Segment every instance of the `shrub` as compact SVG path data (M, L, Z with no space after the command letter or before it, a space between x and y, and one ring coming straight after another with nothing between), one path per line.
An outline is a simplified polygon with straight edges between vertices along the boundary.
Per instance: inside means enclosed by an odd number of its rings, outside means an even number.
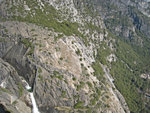
M42 73L42 70L39 66L38 71L38 73Z
M18 84L19 90L19 96L22 96L23 94L24 89L21 83Z
M76 78L75 77L71 78L74 80L72 81L76 81Z
M77 49L76 54L79 56L81 56L81 53L79 49Z
M93 87L91 82L87 81L87 83L90 89L91 88Z
M74 105L75 110L76 109L81 108L83 108L83 106L84 102L80 101L78 102Z

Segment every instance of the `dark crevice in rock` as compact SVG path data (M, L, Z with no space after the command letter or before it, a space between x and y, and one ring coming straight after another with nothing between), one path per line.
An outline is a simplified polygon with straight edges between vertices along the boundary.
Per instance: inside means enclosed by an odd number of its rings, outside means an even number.
M25 53L26 55L27 48L25 48L25 46L23 44L19 43L15 45L4 55L3 55L2 59L9 63L10 64L17 70L18 74L24 78L30 85L31 87L34 82L35 76L35 72L36 66L32 64L26 56Z
M5 107L1 104L0 105L0 113L9 113L11 112L7 111Z
M35 76L33 80L33 82L31 86L32 88L32 93L34 90L34 86L36 82L36 78L38 73L37 72L37 67L35 67Z

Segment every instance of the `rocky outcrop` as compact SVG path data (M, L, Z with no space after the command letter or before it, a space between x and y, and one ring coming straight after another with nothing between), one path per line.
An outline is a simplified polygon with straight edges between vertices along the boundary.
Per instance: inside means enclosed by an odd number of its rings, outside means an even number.
M100 1L95 0L93 6L97 11L103 18L106 25L107 29L110 29L115 35L123 37L128 40L135 44L135 42L137 42L136 44L142 45L142 37L137 36L139 35L136 29L141 32L147 37L150 37L149 28L150 25L149 20L149 9L150 5L149 2L145 1L137 0L136 1L130 0L120 0L122 1L116 0L108 0L104 2L103 0L98 0Z
M24 89L24 87L20 78L20 77L15 69L9 64L1 59L0 60L0 84L1 82L0 87L0 101L1 109L6 112L10 112L11 113L11 112L20 113L26 113L28 111L30 113L31 111L31 109L26 105L24 100L23 98L27 93Z
M23 44L19 42L17 43L19 44L15 44L2 58L13 66L17 71L19 75L23 77L28 81L29 81L29 84L33 84L34 83L34 79L36 74L36 70L35 66L31 64L31 63L25 55L26 55L27 50Z
M9 25L3 22L3 24L12 36L16 33L16 36L20 35L22 39L16 41L16 44L12 46L12 48L5 53L2 58L6 61L12 65L18 74L17 76L20 76L29 81L34 78L33 86L33 90L34 94L39 110L44 113L49 113L49 111L56 112L77 112L80 110L84 112L88 111L93 111L92 108L97 104L96 112L104 111L107 112L124 112L122 105L117 101L119 100L113 101L116 97L109 88L110 86L105 85L108 81L105 83L103 83L96 78L93 74L94 71L92 67L92 62L94 62L94 58L93 53L94 45L88 46L86 47L82 41L77 37L71 35L69 39L66 35L61 39L55 41L55 37L59 34L56 32L49 31L46 29L42 29L37 26L30 24L21 23L15 22L9 22ZM29 49L31 48L26 48L26 45L20 41L26 37L30 37L30 41L31 40L36 37L36 40L32 41L35 47L33 55L27 55ZM25 96L23 105L24 104L31 107L31 105L28 99L25 98L28 96ZM28 34L22 31L31 31L33 28L32 34ZM20 29L21 33L19 32L15 32L16 28ZM34 68L38 70L32 75ZM16 26L11 31L11 25ZM98 100L93 99L94 95ZM26 91L22 94L27 95ZM48 33L51 33L51 36L48 36ZM36 36L32 37L33 34L36 34ZM17 97L19 102L21 100ZM118 106L112 106L117 105Z

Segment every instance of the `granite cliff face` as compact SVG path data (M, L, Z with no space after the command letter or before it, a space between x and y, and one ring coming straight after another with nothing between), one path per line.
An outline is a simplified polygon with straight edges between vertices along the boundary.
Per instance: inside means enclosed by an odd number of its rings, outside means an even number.
M115 1L107 1L99 0L89 1L81 0L77 1L73 0L10 0L0 1L0 78L0 111L8 113L31 113L33 108L29 93L31 91L26 89L26 85L24 81L27 81L31 87L40 113L69 113L73 112L96 113L129 113L130 103L126 103L128 97L124 98L118 90L119 87L114 84L114 80L115 76L111 77L115 72L113 69L113 64L121 61L126 68L133 71L127 61L119 56L117 52L119 47L119 41L117 36L123 36L128 39L133 38L135 43L141 47L144 45L142 37L134 31L135 29L142 30L145 34L145 36L149 36L148 25L149 20L142 20L143 18L138 19L138 15L130 10L128 4L130 1L125 2ZM114 6L110 7L108 3L118 6L117 12L119 9L122 15L127 14L127 18L132 21L130 26L124 27L121 18L119 24L111 23L112 16L116 14ZM114 9L114 11L109 12L109 9ZM134 37L130 36L133 31ZM133 5L133 7L136 3L132 1ZM116 20L117 16L113 18ZM145 21L146 25L144 24L143 21Z
M108 29L118 36L125 38L133 43L137 43L142 44L142 39L136 31L137 30L143 33L146 37L150 37L150 24L149 19L150 13L149 11L150 5L149 1L143 0L108 0L104 2L103 0L95 0L94 3L94 7L103 18L106 25Z

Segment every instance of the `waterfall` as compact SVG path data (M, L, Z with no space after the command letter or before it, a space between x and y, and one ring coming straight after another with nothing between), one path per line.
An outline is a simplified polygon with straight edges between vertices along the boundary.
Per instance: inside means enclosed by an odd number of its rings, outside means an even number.
M33 110L32 108L33 113L40 113L37 106L33 93L33 92L28 93L30 94L31 102L32 102ZM28 83L24 80L22 81L27 84L25 85L27 86L25 86L27 90L31 90L31 88Z
M38 107L37 107L35 99L33 93L30 93L30 97L32 102L33 108L33 113L41 113L38 111Z

